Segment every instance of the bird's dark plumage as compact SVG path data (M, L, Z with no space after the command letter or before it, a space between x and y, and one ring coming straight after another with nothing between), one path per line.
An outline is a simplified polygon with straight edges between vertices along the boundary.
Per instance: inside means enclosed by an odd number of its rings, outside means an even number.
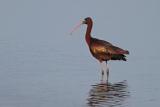
M94 57L100 61L116 60L121 60L126 61L126 57L125 59L126 56L123 54L129 54L129 52L113 45L110 43L106 41L97 39L95 38L91 38L91 41L89 47L91 52Z
M125 50L113 45L110 43L106 41L94 38L91 36L91 32L93 24L93 22L91 18L89 17L87 17L87 19L86 17L82 23L87 25L87 28L85 36L86 41L90 51L93 57L95 57L102 65L103 60L104 61L106 62L106 69L105 68L104 70L102 66L102 76L103 78L104 72L106 70L107 80L107 84L108 82L109 72L109 68L107 67L107 61L112 60L121 60L125 61L127 60L125 55L130 53L128 52L130 51Z

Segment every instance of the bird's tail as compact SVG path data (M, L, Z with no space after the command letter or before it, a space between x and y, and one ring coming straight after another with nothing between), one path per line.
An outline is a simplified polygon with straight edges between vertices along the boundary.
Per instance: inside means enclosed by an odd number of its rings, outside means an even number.
M117 54L129 54L129 51L127 50L119 49L118 51L117 49Z
M126 49L124 54L129 54L129 51L127 50Z
M126 56L122 54L117 54L119 55L115 54L113 56L112 54L111 60L120 60L127 61Z

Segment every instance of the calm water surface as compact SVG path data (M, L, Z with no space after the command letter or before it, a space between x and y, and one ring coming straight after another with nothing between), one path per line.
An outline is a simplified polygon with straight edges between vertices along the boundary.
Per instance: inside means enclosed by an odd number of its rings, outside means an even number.
M159 45L160 35L160 0L81 0L77 1L73 0L0 0L0 107L160 107L160 49ZM113 61L109 62L110 73L109 82L109 86L101 82L101 78L100 65L90 54L84 39L84 34L87 26L80 27L72 36L68 34L72 27L79 21L79 20L89 16L93 18L94 24L92 34L94 37L106 40L114 44L130 51L127 62Z
M139 59L131 55L130 56L128 62L110 62L110 82L108 86L100 82L101 79L99 65L95 60L89 57L89 52L87 55L83 54L82 55L74 54L53 48L51 42L39 41L36 45L32 42L17 41L11 40L4 40L0 41L1 45L1 49L0 56L1 59L0 64L0 106L3 107L147 107L156 106L160 105L160 85L158 84L160 80L159 75L160 75L159 68L160 60L152 58L149 62L147 59Z

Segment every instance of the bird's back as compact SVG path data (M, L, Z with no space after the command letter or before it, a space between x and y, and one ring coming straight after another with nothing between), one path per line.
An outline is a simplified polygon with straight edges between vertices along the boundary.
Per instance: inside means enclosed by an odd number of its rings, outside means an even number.
M126 56L123 54L128 54L130 53L126 50L120 49L122 48L117 47L106 41L94 38L91 38L91 42L89 47L91 52L94 57L100 61L115 60L122 60L126 61L126 57L125 59Z

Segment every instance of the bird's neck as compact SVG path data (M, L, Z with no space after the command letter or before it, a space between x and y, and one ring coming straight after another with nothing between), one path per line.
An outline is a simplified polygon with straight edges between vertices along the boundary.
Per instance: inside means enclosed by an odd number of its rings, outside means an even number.
M87 28L85 38L88 45L90 45L91 36L92 24L93 23L89 23L87 26Z

